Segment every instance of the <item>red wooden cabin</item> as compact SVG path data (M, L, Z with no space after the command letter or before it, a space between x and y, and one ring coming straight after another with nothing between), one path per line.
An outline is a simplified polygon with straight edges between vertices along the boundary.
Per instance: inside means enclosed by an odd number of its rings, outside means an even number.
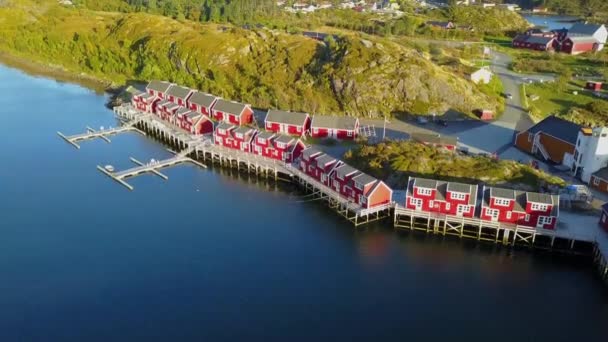
M174 116L173 115L173 120L172 122L173 124L182 128L183 128L182 125L186 114L190 113L190 111L189 109L184 107L180 107L176 112Z
M152 95L156 96L161 99L165 99L166 98L166 94L169 89L172 85L171 83L162 81L152 80L146 87L146 92Z
M173 118L175 114L180 107L179 105L171 102L167 100L162 100L157 104L156 109L156 114L162 118L160 119L162 119L169 122L174 122Z
M181 106L187 106L187 101L194 91L192 89L176 85L172 85L166 92L166 99Z
M304 150L301 167L304 172L318 181L322 182L325 186L330 186L330 174L335 167L341 164L341 162L335 158L326 154L322 153L318 154L317 153L309 148L309 149ZM309 158L307 162L305 159L304 154L311 154L309 153L314 152Z
M197 135L212 134L214 131L214 126L211 120L200 113L193 111L189 111L184 117L181 123L181 128L188 131L192 134Z
M330 182L331 188L343 195L345 197L352 197L352 187L351 182L352 178L361 173L360 171L349 165L344 163L340 163L337 167L333 169L332 173L330 175Z
M222 99L218 99L213 106L212 111L212 115L215 120L220 121L224 121L236 125L243 125L251 123L253 120L253 111L249 105Z
M364 173L360 173L351 179L351 183L349 184L352 188L350 199L362 207L368 209L391 203L392 199L392 189L383 182Z
M574 36L569 36L562 42L561 47L561 51L567 53L574 55L598 50L599 46L597 39L591 36L576 36L572 35Z
M269 110L265 119L265 129L272 132L291 135L302 136L310 130L310 118L309 114L305 113L276 110Z
M152 113L154 109L154 103L158 100L157 96L144 92L137 94L133 95L132 100L132 105L137 109L144 112Z
M225 122L221 122L216 125L214 136L214 144L230 148L234 148L235 144L233 141L234 139L232 133L233 130L236 129L236 126L229 124Z
M587 80L585 88L594 91L601 91L602 89L602 84L604 83L597 81L588 81Z
M556 225L559 211L559 196L555 195L517 191L509 189L495 188L485 188L480 217L483 220L510 223L533 228L554 229Z
M351 140L356 138L359 130L359 121L357 118L349 117L323 116L315 115L312 120L311 125L311 136L314 138L325 138L344 139Z
M258 155L290 163L299 158L306 146L300 139L285 135L276 135L271 132L262 132L257 134L253 142L253 152Z
M187 102L188 108L193 111L198 112L208 117L211 117L212 108L218 99L217 97L212 95L196 91L190 97Z
M406 208L420 211L437 213L441 214L466 217L474 217L477 199L477 186L463 183L440 181L422 178L409 178L406 199Z
M324 154L322 151L314 147L309 147L303 151L301 156L299 168L308 175L312 175L313 171L316 166L316 158Z

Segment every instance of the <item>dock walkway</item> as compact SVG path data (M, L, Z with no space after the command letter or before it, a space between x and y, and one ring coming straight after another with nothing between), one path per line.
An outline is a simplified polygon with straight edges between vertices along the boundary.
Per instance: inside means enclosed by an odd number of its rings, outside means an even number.
M121 126L116 128L103 129L99 130L95 130L92 128L86 127L87 132L83 133L69 136L67 136L60 132L56 132L60 137L73 146L79 150L81 146L76 143L80 141L95 139L99 138L109 143L112 141L107 136L115 135L121 133L130 131L134 131L143 135L147 134L134 126L145 117L141 116L138 118L125 123Z

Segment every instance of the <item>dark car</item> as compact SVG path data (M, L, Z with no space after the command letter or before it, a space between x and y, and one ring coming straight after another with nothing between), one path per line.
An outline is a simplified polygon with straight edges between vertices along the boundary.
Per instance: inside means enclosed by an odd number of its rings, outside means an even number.
M514 96L510 93L506 93L505 96L505 98L510 99L514 98L512 97Z

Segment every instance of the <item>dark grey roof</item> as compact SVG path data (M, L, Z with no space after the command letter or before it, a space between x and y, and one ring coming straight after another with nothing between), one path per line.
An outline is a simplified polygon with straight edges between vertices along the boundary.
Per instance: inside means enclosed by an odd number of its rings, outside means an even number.
M193 93L193 94L188 101L190 102L188 103L198 104L196 105L202 106L206 108L210 108L211 106L217 98L216 96L197 91Z
M240 126L234 130L234 133L239 133L244 135L254 130L253 129L253 128L245 126Z
M527 43L538 44L546 45L551 42L554 38L552 37L548 37L532 35L528 37L526 41Z
M162 81L153 80L148 84L146 88L150 89L164 93L170 88L172 84L168 82Z
M455 192L466 193L470 194L473 187L472 185L468 184L461 183L455 182L450 182L448 185L448 191Z
M159 102L158 105L159 106L164 106L170 104L171 104L173 103L167 100L163 100Z
M511 189L497 188L491 187L493 188L490 188L492 198L493 197L495 197L509 199L515 199L515 191Z
M337 161L336 160L336 158L326 154L324 154L316 158L316 162L319 167L323 166L331 162Z
M439 181L441 182L437 182L437 185L435 195L435 200L441 201L445 201L446 200L447 188L447 182Z
M190 110L186 108L182 107L183 108L178 109L176 113L179 116L183 115L190 112Z
M604 167L593 173L593 176L595 176L603 180L608 181L608 167Z
M268 139L272 138L275 134L272 132L265 131L258 133L257 137L263 139Z
M192 91L190 88L188 88L176 85L172 85L167 91L167 95L171 95L177 98L183 99L185 100Z
M303 151L303 156L307 158L309 158L313 155L323 152L314 147L309 147Z
M185 116L189 118L195 118L201 116L202 116L202 114L194 111L191 111L185 114Z
M229 101L222 99L218 99L215 105L214 104L213 110L220 111L224 113L228 113L238 115L240 115L246 107L246 105L241 103L230 101Z
M283 123L293 125L304 125L307 117L308 117L308 113L294 112L285 111L277 110L269 110L266 116L266 122L270 122Z
M227 130L232 128L236 126L233 125L225 122L220 122L217 126L218 129L222 129Z
M443 136L439 134L415 133L410 134L411 139L424 143L432 144L447 145L451 145L456 146L458 143L458 138L451 136Z
M528 129L528 132L535 134L538 132L542 132L549 135L567 142L573 145L576 144L578 133L581 128L581 126L577 124L551 115Z
M164 105L168 108L172 108L171 109L178 107L182 107L181 106L177 104L172 102L169 102Z
M551 194L541 193L528 192L527 195L527 202L539 203L546 204L553 204Z
M354 177L353 180L358 183L364 185L377 181L377 179L369 175L364 173L360 173L360 174Z
M522 191L514 191L515 195L515 201L513 209L513 211L522 212L526 212L525 205L526 207L526 192Z
M351 117L326 116L315 115L312 120L311 127L325 128L336 129L355 130L358 119Z
M421 178L415 178L414 181L414 186L417 187L425 188L436 189L437 187L437 182L438 181L429 179Z
M338 177L343 179L345 177L350 174L356 173L360 171L347 164L343 164L343 165L339 167L336 169L336 173Z
M294 138L290 136L286 135L279 135L275 140L276 142L285 143L283 144L288 144L294 140Z
M596 33L603 25L594 24L576 23L569 29L568 30L568 34L590 35L592 35Z

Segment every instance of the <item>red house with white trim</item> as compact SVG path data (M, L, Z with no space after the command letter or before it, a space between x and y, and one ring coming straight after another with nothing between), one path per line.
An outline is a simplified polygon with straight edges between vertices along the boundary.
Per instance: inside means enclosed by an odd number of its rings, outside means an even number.
M331 188L340 193L345 198L365 208L371 208L391 203L392 197L392 191L385 183L358 170L347 164L342 163L332 170L330 176L330 180Z
M265 120L265 127L268 131L290 135L303 136L310 128L310 117L308 113L294 112L275 110L268 110Z
M146 92L151 95L153 95L161 99L165 99L166 98L166 94L169 89L172 85L172 83L162 81L152 80L146 87Z
M178 122L180 127L181 128L187 131L191 134L198 135L210 134L214 132L214 126L211 120L200 113L193 111L187 111ZM179 110L178 113L179 116Z
M302 153L299 165L300 170L309 175L315 177L315 173L314 170L316 166L316 158L324 154L323 152L315 147L307 147Z
M304 150L301 158L300 167L306 174L314 178L327 186L330 186L330 174L335 167L341 165L342 162L331 156L321 152L314 148L309 148Z
M173 123L173 118L175 114L180 107L179 105L171 102L167 100L161 100L163 101L158 102L156 106L156 114L162 119L169 122Z
M554 229L556 225L559 212L559 196L547 194L518 191L510 189L506 189L490 187L484 188L484 194L480 216L482 220L515 224L531 228Z
M218 99L216 96L204 93L197 91L195 91L190 97L187 102L188 108L193 111L198 112L208 117L211 117L212 108Z
M597 39L592 36L577 36L573 35L567 37L561 44L561 51L570 54L575 55L587 52L598 51L600 44Z
M191 112L188 108L182 107L180 107L176 112L174 116L173 115L173 119L172 123L177 126L181 128L183 128L182 126L183 120L184 122L185 115Z
M225 122L220 122L216 126L214 134L214 144L222 146L229 148L234 148L235 144L233 140L234 140L232 133L236 127L236 126L229 124Z
M154 109L154 104L159 101L157 97L145 92L133 95L131 102L134 107L139 110L145 112L152 113Z
M312 120L311 125L311 136L314 138L331 138L343 140L352 140L356 138L359 130L359 121L357 118L349 117L325 116L315 115Z
M277 135L271 132L260 132L255 137L253 144L253 153L258 155L290 163L299 158L306 146L300 139L291 136L283 135Z
M192 89L176 85L172 85L166 92L166 99L181 106L187 106L187 101L194 91Z
M218 99L215 103L212 108L212 115L215 120L220 121L224 121L236 125L243 125L251 123L253 120L253 110L249 105L222 99Z
M475 213L477 198L477 185L466 184L462 183L440 181L422 178L409 178L405 206L409 209L420 211L463 217L474 217Z

